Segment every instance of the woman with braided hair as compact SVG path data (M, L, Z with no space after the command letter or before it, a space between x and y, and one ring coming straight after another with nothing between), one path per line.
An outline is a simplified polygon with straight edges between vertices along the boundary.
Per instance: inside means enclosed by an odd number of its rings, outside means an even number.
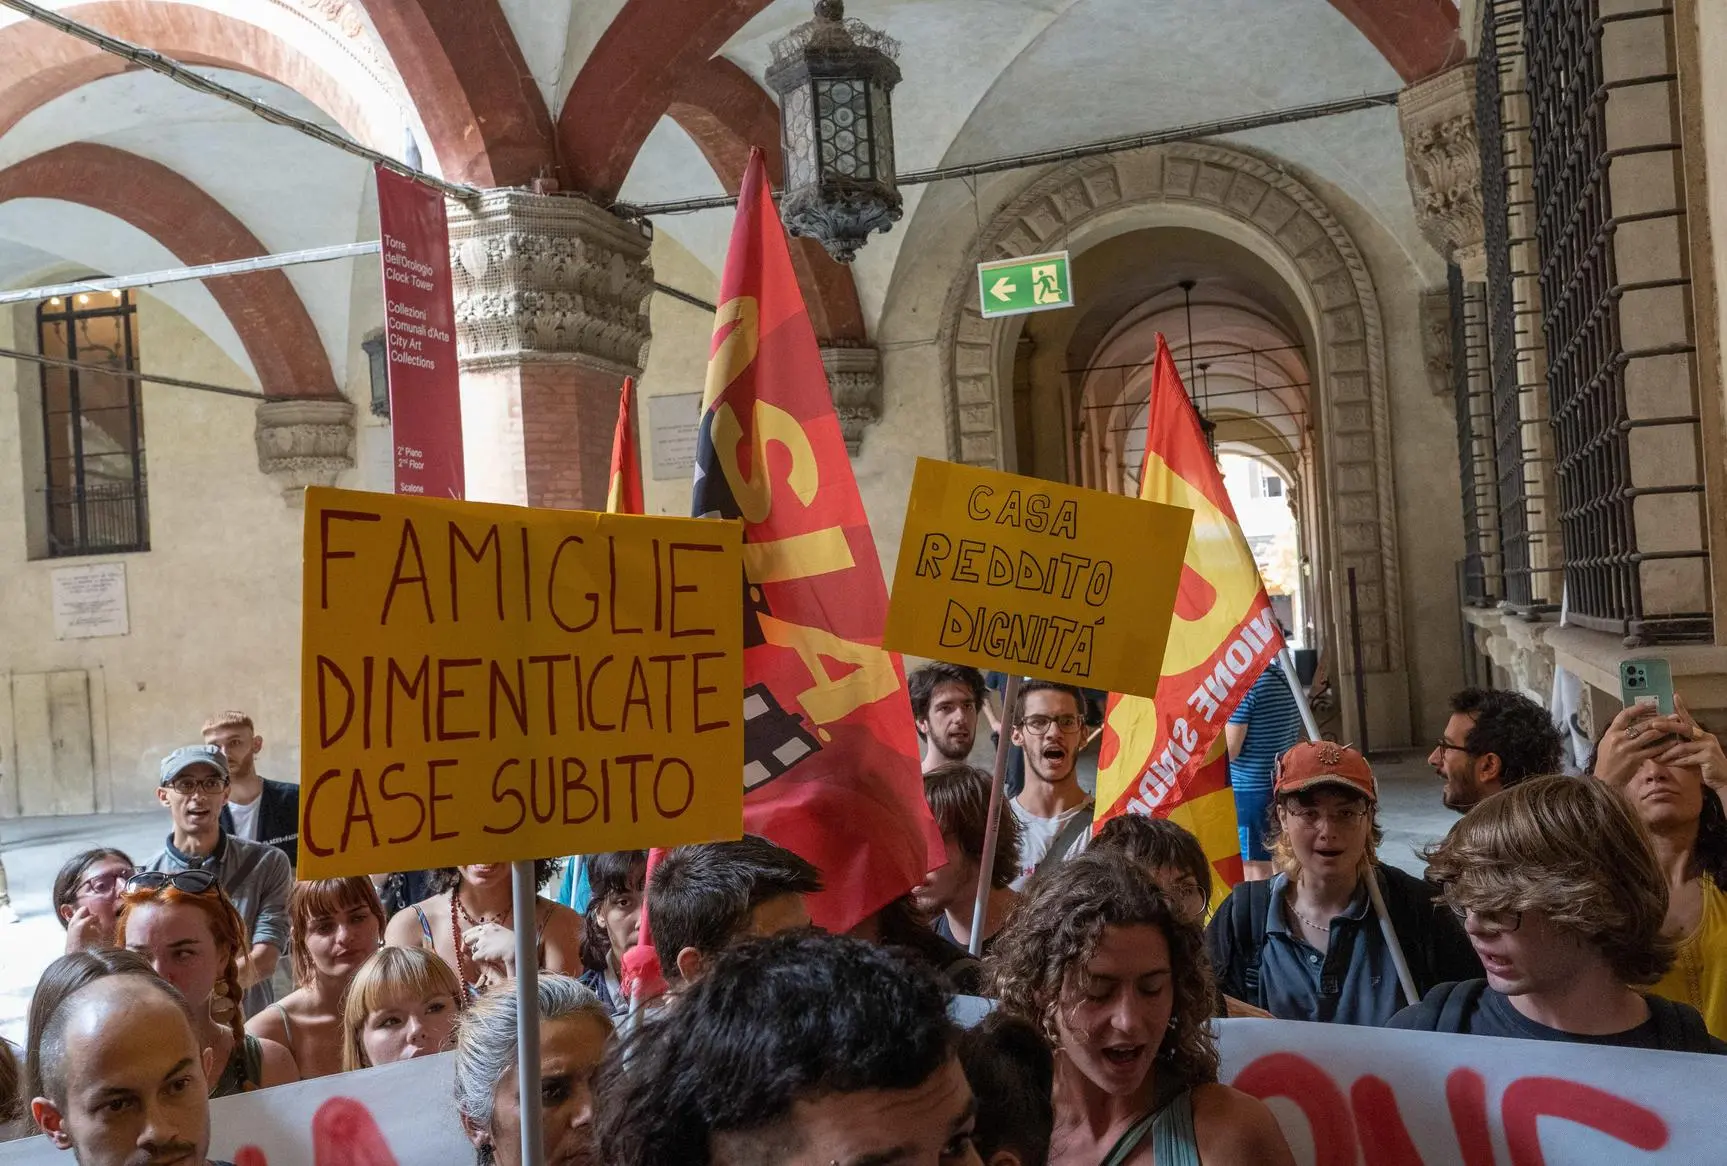
M242 918L210 871L190 870L178 872L141 871L128 879L117 919L117 944L144 957L161 977L180 991L193 1009L201 1044L212 1052L214 1064L220 1066L210 1092L212 1099L300 1079L292 1054L282 1044L245 1034L238 957L251 949Z

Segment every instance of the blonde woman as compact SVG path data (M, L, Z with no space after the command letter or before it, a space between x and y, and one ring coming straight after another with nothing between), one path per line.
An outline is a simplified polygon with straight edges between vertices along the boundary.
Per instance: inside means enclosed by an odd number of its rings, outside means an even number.
M1274 816L1270 840L1277 876L1238 884L1207 927L1207 947L1223 992L1282 1019L1382 1025L1405 1004L1394 962L1371 902L1367 879L1377 882L1419 994L1437 983L1480 975L1480 967L1454 915L1439 901L1437 888L1399 870L1378 864L1377 786L1370 765L1355 749L1324 741L1298 744L1279 759L1273 789Z
M247 1024L247 1033L283 1044L291 1050L303 1079L341 1073L344 1041L343 996L358 970L380 947L384 922L382 905L370 880L363 876L297 882L289 898L290 952L296 990L254 1016Z
M367 960L353 976L344 1003L342 1069L348 1071L434 1054L447 1049L460 1012L462 986L447 964L431 950L418 948L383 947Z

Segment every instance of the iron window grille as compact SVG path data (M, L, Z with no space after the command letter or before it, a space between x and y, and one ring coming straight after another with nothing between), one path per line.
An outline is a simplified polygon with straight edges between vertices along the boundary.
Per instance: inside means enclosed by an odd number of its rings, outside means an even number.
M1462 567L1463 600L1473 606L1490 606L1502 599L1502 575L1499 556L1499 485L1494 462L1494 417L1491 392L1485 376L1485 333L1479 284L1465 284L1460 268L1454 264L1447 269L1452 331L1452 377L1456 408L1466 554Z
M1642 47L1672 43L1671 8L1644 7L1603 15L1596 0L1527 0L1527 48L1543 316L1568 605L1574 623L1623 636L1628 644L1709 638L1713 631L1707 596L1708 553L1703 542L1701 465L1688 282L1679 263L1668 274L1622 280L1621 263L1647 268L1652 224L1684 237L1683 185L1672 177L1682 163L1676 121L1650 139L1646 124L1615 118L1614 141L1609 141L1608 103L1624 94L1625 109L1666 113L1671 102L1638 105L1633 99L1674 83L1671 69L1649 72L1642 58L1625 50L1629 22L1660 21L1640 29ZM1609 32L1618 38L1610 68L1603 47ZM1621 214L1613 211L1614 191L1633 200ZM1620 169L1642 183L1610 181ZM1635 320L1631 345L1624 338L1627 320ZM1645 169L1654 158L1668 173ZM1646 546L1639 536L1640 522L1649 528Z
M1483 11L1482 35L1476 71L1478 141L1480 146L1486 268L1487 373L1491 385L1498 492L1499 545L1502 556L1505 607L1528 615L1557 609L1563 556L1558 531L1552 528L1553 458L1543 388L1544 353L1540 328L1540 298L1534 242L1527 89L1524 80L1522 0L1489 0Z
M149 550L141 384L135 378L46 365L40 369L46 542L49 558ZM37 306L38 351L83 365L102 365L120 371L136 371L136 305L127 291L59 297Z

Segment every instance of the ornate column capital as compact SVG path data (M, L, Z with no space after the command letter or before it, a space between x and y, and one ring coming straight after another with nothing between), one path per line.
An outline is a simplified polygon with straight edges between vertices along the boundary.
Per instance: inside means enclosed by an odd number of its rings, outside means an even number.
M292 508L302 505L302 490L311 485L334 486L341 472L354 468L354 406L346 398L310 398L264 401L256 409L255 442L261 471L273 477L281 485L286 503Z
M1405 88L1398 98L1399 119L1405 143L1407 170L1419 228L1426 239L1447 261L1472 264L1484 252L1484 211L1481 181L1481 150L1477 132L1475 62L1470 62Z
M882 389L879 351L873 346L832 340L820 341L822 360L849 455L856 457L860 451L865 429L880 420L882 412Z
M640 375L650 334L648 308L654 282L649 256L652 230L618 217L581 198L502 189L488 191L471 206L448 203L458 351L464 371L511 366L528 361L567 361L623 375Z

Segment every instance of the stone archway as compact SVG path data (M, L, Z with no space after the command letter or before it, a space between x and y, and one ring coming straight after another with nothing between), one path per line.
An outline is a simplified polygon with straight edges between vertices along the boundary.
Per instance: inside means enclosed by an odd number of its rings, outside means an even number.
M1383 328L1377 295L1365 261L1349 233L1319 198L1284 166L1241 150L1209 144L1182 143L1077 161L1045 173L989 220L976 238L946 297L938 340L952 460L1001 467L1003 361L1020 329L1019 318L986 321L980 316L974 265L980 261L1068 247L1077 253L1121 231L1173 222L1220 234L1248 247L1278 271L1304 307L1313 338L1314 415L1326 514L1322 516L1337 601L1348 567L1357 571L1365 673L1403 672L1404 646Z

